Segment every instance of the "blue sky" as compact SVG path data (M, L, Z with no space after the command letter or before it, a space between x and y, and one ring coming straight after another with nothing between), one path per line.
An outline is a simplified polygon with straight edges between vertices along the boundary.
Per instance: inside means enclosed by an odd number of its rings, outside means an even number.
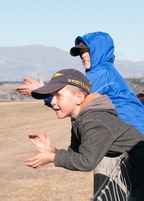
M139 61L144 60L144 0L104 0L88 0L90 1L80 0L40 0L0 0L0 46L20 46L32 44L41 44L50 47L57 47L63 50L68 51L74 44L75 38L79 35L83 35L90 32L101 31L109 33L114 40L115 46L115 54L117 59L125 59L133 61Z

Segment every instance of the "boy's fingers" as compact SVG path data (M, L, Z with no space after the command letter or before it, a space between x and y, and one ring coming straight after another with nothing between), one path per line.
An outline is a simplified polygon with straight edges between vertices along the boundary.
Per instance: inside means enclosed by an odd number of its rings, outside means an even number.
M26 77L23 79L24 83L29 84L33 83L32 82L32 79L28 77Z
M29 133L28 136L30 138L34 138L39 137L37 134L33 133Z
M35 157L32 157L28 159L26 159L26 162L31 162L37 160L37 156L33 156Z
M42 166L41 165L39 161L37 156L34 156L34 157L27 159L26 158L26 163L25 164L30 167L34 168L38 168Z
M39 163L26 163L26 165L33 168L37 168L41 166L40 165Z
M34 144L35 144L35 140L31 138L30 137L30 141Z
M45 139L49 138L48 137L48 133L44 133Z

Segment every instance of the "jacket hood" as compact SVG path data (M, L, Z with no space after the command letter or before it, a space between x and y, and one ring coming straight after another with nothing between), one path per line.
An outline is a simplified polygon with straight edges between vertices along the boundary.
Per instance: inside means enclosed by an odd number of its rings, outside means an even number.
M108 62L109 62L113 63L114 61L115 56L114 55L114 44L113 40L110 36L109 34L102 32L92 32L94 33L89 33L83 36L78 36L75 40L75 45L78 45L80 41L82 41L89 47L90 51L91 67L91 71L94 66Z
M97 93L92 93L94 94L91 94L87 96L82 104L81 109L81 111L92 109L108 110L110 110L108 111L116 116L117 116L117 111L116 111L114 106L112 102L108 96L106 95L101 95Z

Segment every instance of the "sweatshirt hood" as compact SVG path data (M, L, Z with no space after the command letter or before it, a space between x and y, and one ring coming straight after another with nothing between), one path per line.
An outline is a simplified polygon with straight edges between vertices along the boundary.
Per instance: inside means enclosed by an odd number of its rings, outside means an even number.
M114 52L114 44L113 40L110 36L109 34L102 32L92 32L94 33L89 33L83 36L78 36L75 40L75 45L78 45L80 41L82 41L87 45L90 50L91 68L91 70L96 66L100 64L102 64L108 62L114 63L114 57L115 59Z
M112 113L117 116L117 111L116 111L114 106L112 102L108 96L106 95L101 95L97 93L93 93L93 94L88 95L85 99L81 106L81 111L92 109L108 110L111 112L109 113Z

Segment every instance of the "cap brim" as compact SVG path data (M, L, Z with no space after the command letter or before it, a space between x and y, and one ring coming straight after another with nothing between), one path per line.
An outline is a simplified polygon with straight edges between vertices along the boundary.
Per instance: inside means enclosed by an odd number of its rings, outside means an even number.
M72 56L76 56L80 55L80 50L83 49L88 49L88 45L87 47L86 45L82 43L78 45L74 47L73 46L70 50L70 53Z
M50 97L52 93L53 93L59 90L65 86L67 84L61 83L56 83L58 82L54 83L54 82L52 83L50 82L44 86L39 88L36 90L32 91L32 92L31 94L33 98L38 99L44 99Z

